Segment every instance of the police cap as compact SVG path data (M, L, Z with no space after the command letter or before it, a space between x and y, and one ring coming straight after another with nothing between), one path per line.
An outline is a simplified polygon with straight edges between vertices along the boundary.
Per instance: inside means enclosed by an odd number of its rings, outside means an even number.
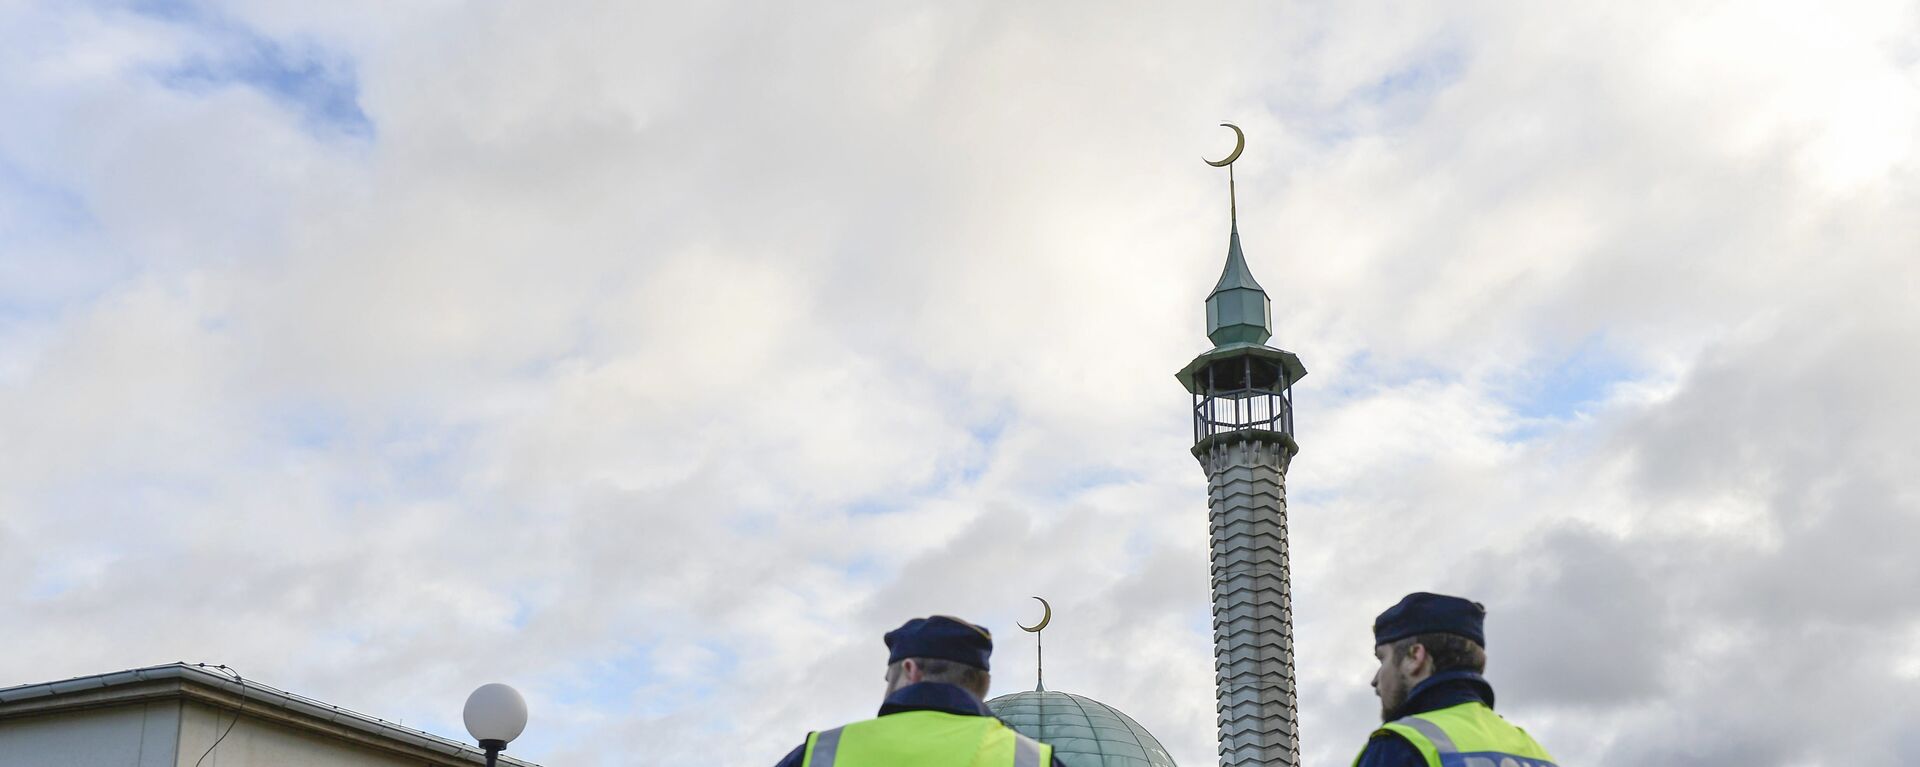
M928 658L948 660L985 670L989 669L988 659L992 651L992 637L987 629L954 617L937 615L926 618L911 619L898 628L885 634L884 639L890 652L888 663L892 664L907 658Z
M1485 608L1479 603L1458 597L1416 591L1377 616L1373 628L1376 646L1386 644L1416 635L1434 633L1454 634L1471 640L1482 647L1486 646L1483 627Z

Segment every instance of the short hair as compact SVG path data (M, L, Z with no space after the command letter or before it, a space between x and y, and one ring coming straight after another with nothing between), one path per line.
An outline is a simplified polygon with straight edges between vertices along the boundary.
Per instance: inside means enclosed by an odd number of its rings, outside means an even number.
M1406 657L1412 645L1417 644L1424 646L1433 664L1433 673L1461 670L1483 673L1486 665L1486 652L1479 644L1465 637L1449 633L1425 633L1404 638L1391 643L1395 659Z
M990 685L990 675L988 671L959 662L935 658L918 657L905 659L889 666L890 676L899 673L902 664L907 660L913 660L921 669L923 681L945 683L960 686L984 701Z

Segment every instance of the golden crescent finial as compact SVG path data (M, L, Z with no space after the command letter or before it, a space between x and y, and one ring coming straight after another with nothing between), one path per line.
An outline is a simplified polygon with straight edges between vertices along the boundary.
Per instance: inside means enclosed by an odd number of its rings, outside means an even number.
M1044 612L1042 620L1036 625L1031 627L1021 624L1015 623L1023 630L1032 633L1036 633L1046 628L1051 618L1051 608L1049 603L1044 599L1035 595L1033 598L1041 602L1043 606Z
M1241 129L1231 123L1223 122L1220 126L1231 128L1236 135L1236 145L1230 154L1224 159L1217 161L1207 160L1203 157L1203 161L1214 167L1225 167L1230 165L1238 159L1245 147L1245 137Z

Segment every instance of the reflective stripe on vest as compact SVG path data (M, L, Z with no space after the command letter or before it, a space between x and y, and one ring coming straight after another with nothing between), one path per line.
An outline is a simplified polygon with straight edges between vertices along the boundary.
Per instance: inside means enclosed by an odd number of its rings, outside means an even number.
M910 742L925 755L914 755L915 764L938 765L948 762L962 766L976 765L976 755L983 751L998 751L1010 759L1011 767L1045 767L1050 763L1051 747L1014 731L992 717L963 716L929 711L903 713L820 732L810 737L802 764L806 767L892 767L888 765L862 764L874 758L875 749L897 749Z
M1404 717L1394 723L1411 727L1419 731L1434 746L1437 753L1441 755L1453 754L1458 752L1451 739L1440 726L1430 721L1413 717Z
M833 767L836 757L840 738L844 727L821 732L818 736L814 745L811 758L808 762L813 767Z
M1376 738L1390 733L1406 739L1423 757L1429 767L1556 767L1551 755L1521 729L1510 724L1482 703L1468 703L1402 718L1386 724L1373 734Z
M1042 748L1039 742L1015 732L1015 767L1040 767L1041 763L1040 759Z

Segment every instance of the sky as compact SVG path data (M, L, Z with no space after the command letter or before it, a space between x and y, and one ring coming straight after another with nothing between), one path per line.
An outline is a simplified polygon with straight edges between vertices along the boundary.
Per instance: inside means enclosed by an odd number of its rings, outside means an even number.
M1409 591L1459 593L1484 602L1497 707L1568 764L1897 765L1920 759L1920 301L1920 5L1912 2L1426 3L946 3L87 2L0 1L0 563L0 684L28 683L174 661L225 663L251 679L463 740L458 708L476 685L504 680L526 693L533 720L508 753L550 765L770 765L811 731L872 715L883 687L883 632L911 616L956 613L996 631L994 695L1032 688L1034 594L1052 601L1046 684L1124 709L1190 767L1215 761L1205 488L1176 371L1206 347L1202 302L1224 262L1229 224L1224 173L1201 163L1248 135L1236 172L1247 260L1274 300L1275 344L1303 358L1289 512L1304 756L1310 764L1345 764L1376 723L1370 620Z

